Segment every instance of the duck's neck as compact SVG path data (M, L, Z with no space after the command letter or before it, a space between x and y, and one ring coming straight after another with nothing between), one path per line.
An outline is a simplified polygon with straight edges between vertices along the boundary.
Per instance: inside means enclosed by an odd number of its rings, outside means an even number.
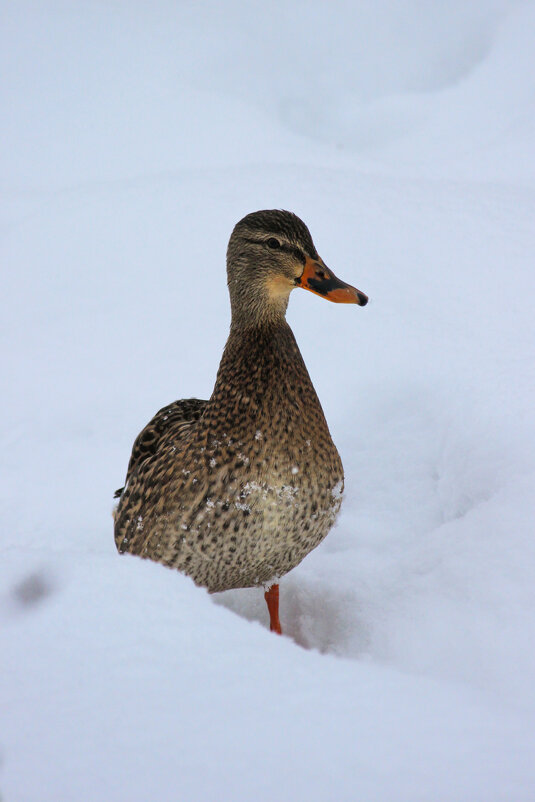
M252 325L243 325L241 321L233 320L219 369L217 384L221 376L225 382L236 381L240 387L253 386L258 389L267 384L273 384L289 373L305 374L309 382L309 377L293 333L283 315L274 315Z
M207 413L217 417L218 411L224 409L233 422L234 427L244 425L260 414L270 419L288 418L296 415L306 401L309 413L315 413L323 419L323 413L293 334L287 322L283 318L277 321L266 321L261 325L246 327L233 323L218 371L216 382Z

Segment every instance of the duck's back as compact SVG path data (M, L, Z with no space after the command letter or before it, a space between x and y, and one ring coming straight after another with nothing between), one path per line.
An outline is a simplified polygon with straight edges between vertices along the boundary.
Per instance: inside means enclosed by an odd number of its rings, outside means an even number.
M116 499L120 497L134 474L145 460L155 455L164 445L167 438L172 438L175 443L186 437L202 415L208 402L197 398L189 398L175 401L159 410L139 434L134 442L128 466L125 487L118 489L115 494Z
M293 568L327 535L340 506L344 475L339 455L333 443L320 404L290 328L285 324L230 335L220 366L214 392L208 402L195 401L193 420L185 427L164 425L174 405L162 410L151 423L159 429L156 449L134 460L116 515L116 541L118 549L154 559L183 571L212 591L266 584Z

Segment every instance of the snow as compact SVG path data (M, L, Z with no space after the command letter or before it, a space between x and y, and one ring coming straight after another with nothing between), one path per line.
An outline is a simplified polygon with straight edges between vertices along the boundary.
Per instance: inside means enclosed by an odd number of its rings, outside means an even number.
M3 108L1 182L2 312L0 644L0 794L5 801L140 800L358 800L362 802L527 802L534 798L535 542L535 345L533 312L535 236L535 3L530 0L330 2L134 3L4 2L1 49ZM177 397L209 397L230 320L223 258L231 228L245 213L262 208L291 208L308 223L319 252L336 274L371 296L367 308L329 304L309 293L293 292L288 315L346 468L342 514L326 541L281 582L282 639L270 633L262 588L211 595L164 566L115 553L111 516L113 491L123 483L132 441L154 412Z

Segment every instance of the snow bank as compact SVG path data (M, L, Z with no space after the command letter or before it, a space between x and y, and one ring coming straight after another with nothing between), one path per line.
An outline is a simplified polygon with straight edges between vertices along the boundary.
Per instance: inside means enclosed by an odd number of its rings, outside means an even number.
M3 391L1 396L2 514L0 609L1 671L0 791L7 800L270 800L443 800L447 802L529 802L535 785L533 752L535 396L533 316L535 234L533 2L417 3L276 3L258 10L245 3L66 4L7 3L2 27L3 105L11 110L2 134ZM230 320L223 258L232 225L248 211L273 207L291 208L308 223L320 253L334 271L372 297L366 309L340 307L305 293L293 293L288 314L346 468L346 495L339 523L327 540L281 583L282 639L269 634L262 591L235 591L211 597L176 572L114 552L111 513L113 491L122 484L132 440L153 412L176 397L210 395Z

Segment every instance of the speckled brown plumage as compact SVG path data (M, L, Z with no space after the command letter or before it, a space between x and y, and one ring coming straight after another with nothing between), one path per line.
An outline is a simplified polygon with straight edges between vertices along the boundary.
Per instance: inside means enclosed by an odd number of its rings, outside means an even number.
M340 508L343 485L343 468L317 396L291 330L284 317L291 288L304 285L305 263L316 270L314 291L327 297L336 288L346 287L331 274L319 258L305 224L289 212L271 211L250 214L235 227L229 245L227 262L233 321L210 400L191 399L175 402L159 411L136 439L115 518L115 539L118 550L150 558L182 571L212 591L269 584L292 569L326 536ZM365 304L365 296L349 287L360 299L351 302Z
M126 483L127 485L131 477L144 460L154 455L162 446L166 436L172 436L173 440L178 440L184 437L191 426L195 424L204 411L207 401L194 398L178 400L160 409L140 433L134 443L127 470ZM124 491L124 487L117 490L113 496L119 499Z

